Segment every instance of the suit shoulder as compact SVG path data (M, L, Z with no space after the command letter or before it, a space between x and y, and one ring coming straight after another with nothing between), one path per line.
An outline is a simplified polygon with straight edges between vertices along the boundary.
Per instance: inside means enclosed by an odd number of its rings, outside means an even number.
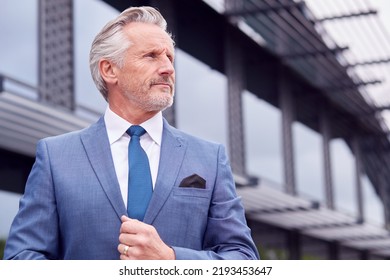
M38 142L44 142L48 144L48 145L52 145L58 143L58 144L63 143L71 142L77 139L79 139L80 135L84 129L81 130L73 131L58 135L54 136L50 136L42 139Z
M171 132L177 137L182 139L186 142L192 146L194 145L197 146L208 147L214 149L218 149L222 147L224 147L223 144L209 140L202 138L173 127L170 127Z
M84 134L88 134L90 130L99 125L99 121L98 123L94 123L85 128L82 128L82 129L69 132L53 136L50 136L42 139L38 142L44 142L49 145L50 145L62 144L71 143L75 141L79 141L80 137Z

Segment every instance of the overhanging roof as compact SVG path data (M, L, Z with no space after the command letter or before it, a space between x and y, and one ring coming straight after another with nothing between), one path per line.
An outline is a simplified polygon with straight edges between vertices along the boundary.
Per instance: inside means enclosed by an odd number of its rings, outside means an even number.
M278 64L277 69L285 65L298 76L291 74L289 87L294 96L297 120L319 132L320 118L319 107L325 106L329 114L332 125L331 137L341 137L351 146L353 139L357 139L361 150L364 169L379 196L384 201L387 223L390 223L390 156L389 128L369 90L385 81L382 73L371 71L362 71L363 65L384 64L389 62L390 52L390 39L383 40L382 36L386 36L375 13L367 4L359 5L350 1L345 4L343 17L339 16L332 21L329 12L326 21L316 17L320 9L316 9L316 15L310 10L305 1L279 1L257 0L231 1L227 0L229 4L224 13L238 28L258 43L258 49L265 49L277 58L272 64ZM334 39L327 31L331 25L333 31L338 29L334 26L337 19L344 18L343 30L348 28L347 21L358 16L360 21L354 22L355 33L371 38L368 44L375 45L383 59L378 58L375 53L371 53L372 59L366 54L361 53L361 62L359 65L359 54L355 45L353 51L349 49L348 40ZM278 106L277 100L270 95L262 97ZM241 27L243 23L252 31L247 33ZM311 7L315 7L318 1L309 1ZM337 1L333 1L334 10L337 10ZM256 34L261 38L261 42L252 35ZM299 82L299 77L307 82ZM245 52L254 57L254 53ZM274 74L278 75L278 70L274 70ZM381 104L385 109L387 104ZM330 9L329 5L322 3Z
M31 156L35 155L35 150L37 141L45 137L56 135L72 131L81 129L89 125L91 122L63 109L49 106L33 100L4 91L0 95L0 147Z
M337 242L348 247L360 250L366 250L373 254L381 255L386 257L390 257L390 232L380 225L374 225L362 222L358 220L353 216L335 210L331 210L323 206L317 202L290 195L277 189L272 185L264 181L260 181L257 185L253 186L239 187L237 190L238 195L241 196L248 218L288 230L296 230L305 235L328 241Z

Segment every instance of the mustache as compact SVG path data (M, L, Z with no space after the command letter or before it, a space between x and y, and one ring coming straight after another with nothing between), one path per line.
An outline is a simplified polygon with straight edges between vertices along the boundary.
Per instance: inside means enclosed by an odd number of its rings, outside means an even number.
M170 86L172 89L174 85L174 84L172 80L168 77L160 77L162 78L150 80L149 85L152 86L158 84L166 84Z

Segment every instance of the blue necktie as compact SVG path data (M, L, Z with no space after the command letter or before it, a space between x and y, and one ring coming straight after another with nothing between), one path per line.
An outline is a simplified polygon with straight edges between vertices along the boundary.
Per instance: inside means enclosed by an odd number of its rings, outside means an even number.
M128 149L129 172L128 179L128 202L127 209L129 217L143 221L145 213L152 195L152 182L148 158L140 143L140 138L146 131L141 126L133 125L127 131L131 138Z

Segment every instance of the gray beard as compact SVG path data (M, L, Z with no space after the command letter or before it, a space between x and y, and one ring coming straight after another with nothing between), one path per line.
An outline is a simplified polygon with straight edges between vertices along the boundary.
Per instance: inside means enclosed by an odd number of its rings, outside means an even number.
M174 93L172 96L169 96L161 98L156 99L156 98L151 102L146 101L148 100L142 99L144 100L139 100L133 99L134 103L135 101L141 109L148 112L161 111L165 110L167 108L172 106L174 97Z

